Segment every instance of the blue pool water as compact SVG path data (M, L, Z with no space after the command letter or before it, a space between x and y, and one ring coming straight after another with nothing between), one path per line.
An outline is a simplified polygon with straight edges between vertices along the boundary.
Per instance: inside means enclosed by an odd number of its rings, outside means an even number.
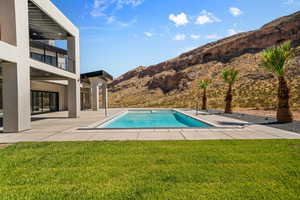
M210 125L190 117L186 115L176 111L170 110L143 110L139 111L129 111L101 125L96 128L176 128L197 127L210 127Z

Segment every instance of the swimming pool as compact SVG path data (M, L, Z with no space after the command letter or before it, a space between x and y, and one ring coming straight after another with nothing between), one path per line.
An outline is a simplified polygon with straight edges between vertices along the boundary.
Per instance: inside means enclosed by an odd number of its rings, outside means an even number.
M202 127L212 127L204 122L197 120L182 113L172 110L131 110L124 113L97 127L98 128L116 129L139 128L186 128L193 127L197 128Z

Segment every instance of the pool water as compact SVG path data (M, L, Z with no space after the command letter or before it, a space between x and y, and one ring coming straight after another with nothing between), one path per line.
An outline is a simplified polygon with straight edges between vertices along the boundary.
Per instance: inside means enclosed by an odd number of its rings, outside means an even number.
M197 120L182 113L172 110L142 110L138 111L129 111L97 127L98 128L177 128L198 127L211 127L211 126L201 121Z

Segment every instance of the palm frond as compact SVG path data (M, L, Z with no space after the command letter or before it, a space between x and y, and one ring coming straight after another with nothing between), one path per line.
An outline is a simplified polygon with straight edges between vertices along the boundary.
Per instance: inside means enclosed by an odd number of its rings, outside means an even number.
M204 80L199 80L198 83L198 87L203 89L208 87L212 82L212 80L210 79L202 79Z
M222 77L224 81L225 82L232 85L238 78L238 75L239 71L232 68L230 69L225 69L222 74Z
M262 65L264 68L280 77L284 76L285 74L287 64L289 61L294 55L294 50L291 46L291 42L286 42L279 46L272 47L263 51L262 56Z

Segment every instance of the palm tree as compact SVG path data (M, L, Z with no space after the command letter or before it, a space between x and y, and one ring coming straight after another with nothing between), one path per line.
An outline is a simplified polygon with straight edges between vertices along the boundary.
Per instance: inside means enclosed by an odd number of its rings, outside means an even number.
M198 83L198 87L202 89L203 89L202 104L202 108L200 109L204 110L207 110L207 89L209 85L210 85L212 81L209 79L203 79L205 80L200 80Z
M294 54L294 50L291 46L291 42L286 42L281 45L267 49L262 53L262 66L277 76L278 80L278 96L277 117L277 121L283 123L288 123L293 121L293 116L290 110L289 100L290 94L290 90L288 86L287 82L285 78L287 66L288 63L293 56Z
M233 98L232 89L235 82L238 78L238 71L232 68L230 69L225 69L222 74L222 77L225 83L227 83L229 85L225 100L226 104L225 109L225 113L232 113L232 100Z

